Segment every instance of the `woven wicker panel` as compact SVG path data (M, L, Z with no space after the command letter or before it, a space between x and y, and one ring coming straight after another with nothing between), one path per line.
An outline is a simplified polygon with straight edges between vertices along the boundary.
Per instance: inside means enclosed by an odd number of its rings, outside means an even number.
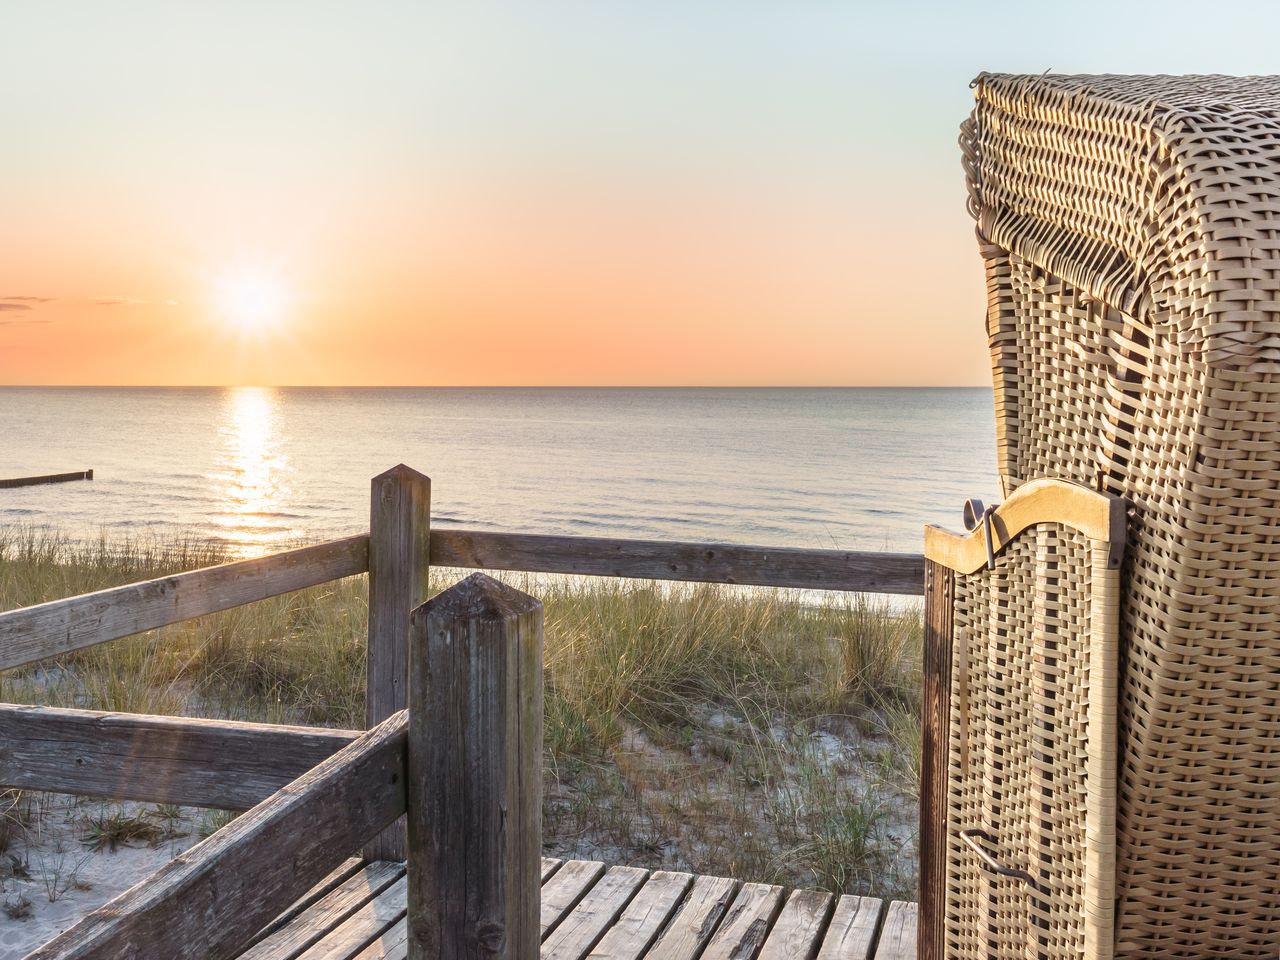
M1280 78L985 78L963 140L988 280L988 324L996 388L1000 469L1007 492L1032 477L1053 476L1102 485L1134 505L1124 573L1116 944L1121 957L1276 958L1280 943L1280 364Z
M1089 540L1058 525L1044 525L1024 534L999 557L994 571L956 577L955 626L957 639L952 684L949 762L947 956L963 960L994 958L1079 958L1085 956L1085 843L1089 717L1089 605L1091 574ZM959 831L977 827L995 838L1002 865L1031 874L1035 885L992 874L959 838Z

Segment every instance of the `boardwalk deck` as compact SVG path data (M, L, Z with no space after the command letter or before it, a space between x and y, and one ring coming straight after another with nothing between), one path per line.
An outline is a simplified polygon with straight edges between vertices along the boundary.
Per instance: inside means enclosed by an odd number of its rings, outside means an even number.
M542 960L695 960L716 957L801 960L910 960L915 957L915 904L797 891L784 900L782 888L727 879L604 865L596 862L543 860ZM403 863L349 861L269 928L239 960L403 960L407 957L406 886Z

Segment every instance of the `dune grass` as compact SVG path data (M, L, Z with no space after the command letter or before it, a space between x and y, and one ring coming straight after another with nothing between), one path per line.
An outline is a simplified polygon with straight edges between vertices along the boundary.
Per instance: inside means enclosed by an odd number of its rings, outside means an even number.
M820 605L783 591L503 574L505 580L545 601L546 731L544 834L548 855L582 856L882 896L914 896L915 808L918 793L920 612L863 597L836 594ZM97 709L356 727L363 725L366 578L356 577L187 622L0 675L0 700ZM173 538L83 543L55 533L0 527L0 610L223 561L210 544ZM434 593L460 578L458 571L435 570L429 587Z

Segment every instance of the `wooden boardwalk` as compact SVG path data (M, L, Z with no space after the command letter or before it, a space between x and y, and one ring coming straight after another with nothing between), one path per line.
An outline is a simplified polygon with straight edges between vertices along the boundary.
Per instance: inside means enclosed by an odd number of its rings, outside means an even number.
M543 960L813 960L914 960L916 947L916 904L864 898L799 889L784 899L782 887L718 878L574 860L566 861L543 860L541 914ZM407 956L406 879L403 863L352 860L336 871L264 932L239 960L403 960Z

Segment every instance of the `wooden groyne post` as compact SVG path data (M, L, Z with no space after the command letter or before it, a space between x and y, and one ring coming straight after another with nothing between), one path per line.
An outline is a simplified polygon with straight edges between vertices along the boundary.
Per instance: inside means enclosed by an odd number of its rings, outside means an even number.
M538 957L540 941L540 901L543 714L543 609L540 601L482 574L475 574L419 607L412 616L409 694L410 703L407 771L409 960L460 958L525 960Z
M56 474L27 477L22 478L0 479L0 489L14 488L37 485L59 483L84 480L93 480L95 472L91 469L87 470Z

